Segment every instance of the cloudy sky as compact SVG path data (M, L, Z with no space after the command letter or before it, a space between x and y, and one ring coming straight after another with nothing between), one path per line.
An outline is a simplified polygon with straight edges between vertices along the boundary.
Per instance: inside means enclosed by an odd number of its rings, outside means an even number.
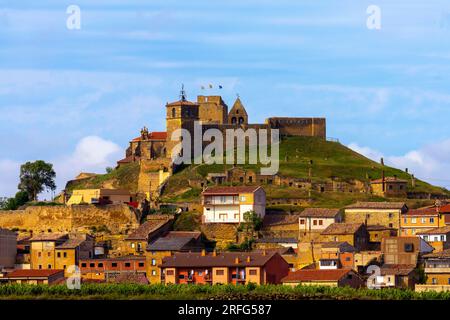
M418 177L435 184L450 187L450 2L443 0L334 1L250 0L205 1L139 0L40 0L2 0L0 8L0 197L16 193L19 165L28 160L42 159L55 164L59 189L80 171L101 172L122 157L129 140L145 125L152 130L164 130L164 103L177 99L181 83L185 84L188 98L195 99L197 94L222 94L230 106L238 93L249 112L251 122L260 122L270 116L323 116L327 118L328 135L376 160L383 156L389 164L402 168L408 167ZM381 8L381 30L367 29L367 7L373 4ZM81 10L81 29L67 29L68 5L77 5ZM213 84L213 89L202 90L200 86Z

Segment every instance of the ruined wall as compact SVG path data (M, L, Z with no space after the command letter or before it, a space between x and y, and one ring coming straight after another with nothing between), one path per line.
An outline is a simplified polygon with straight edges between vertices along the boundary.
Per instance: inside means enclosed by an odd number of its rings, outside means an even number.
M272 128L276 128L280 130L280 135L289 136L312 136L317 137L326 138L326 118L308 118L286 117L273 117L266 119L266 123Z
M84 205L75 205L71 206L32 206L28 207L24 210L6 211L0 211L0 227L9 229L16 228L23 230L32 230L33 233L46 232L50 229L53 232L66 232L82 230L86 230L93 226L98 227L105 226L113 233L121 233L126 231L139 225L135 212L125 205L108 205L104 206Z

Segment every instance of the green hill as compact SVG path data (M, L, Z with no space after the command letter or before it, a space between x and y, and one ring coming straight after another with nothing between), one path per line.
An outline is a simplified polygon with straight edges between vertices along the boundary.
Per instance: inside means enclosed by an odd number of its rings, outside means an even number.
M365 182L382 177L383 169L386 176L396 176L400 179L408 180L408 191L418 193L449 194L448 190L428 184L415 178L415 187L412 186L412 179L411 175L401 170L382 165L369 159L337 142L332 142L310 137L289 137L283 139L280 144L280 162L279 175L295 178L307 178L311 167L311 182L326 182L332 178L336 181L348 182L354 180ZM358 200L385 201L386 199L361 193L325 192L311 192L310 196L307 191L303 191L296 188L271 185L264 185L269 200L288 198L304 198L310 205L331 206L340 206L352 203ZM205 178L208 173L223 172L225 168L231 168L227 165L192 165L184 168L172 176L169 180L162 196L163 201L173 202L192 201L197 200L201 190L189 187L188 179ZM245 169L259 170L259 165L241 165ZM292 205L270 205L274 208L291 209Z

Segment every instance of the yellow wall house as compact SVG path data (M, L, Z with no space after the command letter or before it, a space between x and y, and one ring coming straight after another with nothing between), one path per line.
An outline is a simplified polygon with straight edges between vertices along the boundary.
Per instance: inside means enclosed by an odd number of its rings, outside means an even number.
M203 223L237 223L244 222L244 212L253 211L262 218L265 216L266 194L263 188L259 186L225 186L223 187L209 187L202 193L203 215Z
M373 194L384 197L388 197L407 198L407 189L408 181L400 179L394 176L395 177L387 177L371 181L371 189Z
M440 215L435 208L421 208L423 209L409 210L401 215L401 219L400 236L413 236L423 231L431 229L445 226L445 222L444 219L440 219Z
M85 234L72 234L50 233L48 234L40 234L30 239L31 243L31 268L39 270L58 269L65 270L67 277L67 269L71 266L78 264L79 259L88 258L92 258L94 255L94 247L95 241L92 236Z
M132 201L129 191L120 189L75 189L70 198L67 202L67 205L80 204L84 203L91 204L118 204L130 202Z
M423 256L425 260L425 266L426 282L427 285L446 286L448 291L450 284L450 249L448 249L443 251L434 253L430 253Z
M344 221L347 223L364 223L368 225L382 225L391 228L399 229L400 225L401 215L408 210L406 204L402 202L359 202L345 207Z

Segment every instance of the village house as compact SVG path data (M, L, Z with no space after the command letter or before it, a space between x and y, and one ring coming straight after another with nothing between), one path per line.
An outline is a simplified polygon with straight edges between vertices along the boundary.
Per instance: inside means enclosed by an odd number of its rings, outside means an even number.
M393 228L391 228L381 225L367 225L366 227L369 234L369 249L372 250L380 250L382 238L391 237L397 236L397 230Z
M199 252L205 247L202 239L201 232L195 231L191 232L185 231L171 231L164 236L156 239L147 246L145 253L147 260L147 277L151 283L161 283L161 276L159 266L162 262L163 258L179 252Z
M442 251L450 248L450 226L444 226L444 227L429 229L430 230L421 231L416 233L419 237L429 243L435 250L434 252Z
M132 198L129 191L120 189L106 189L102 188L100 189L76 189L72 191L72 194L66 204L68 205L87 204L122 204L132 202Z
M264 237L273 238L292 238L299 239L299 218L297 214L289 214L273 213L267 212L263 220L263 226L260 232Z
M163 258L161 268L163 275L162 279L164 283L189 284L187 283L200 284L246 284L250 283L261 284L277 284L281 283L281 279L287 275L289 271L289 264L283 259L279 253L275 251L251 252L235 252L207 253L204 250L200 253L176 253L172 256Z
M414 209L410 209L401 215L400 236L413 236L422 231L430 229L444 226L445 224L439 213L437 209L433 207L412 210Z
M377 288L395 288L410 289L414 289L415 285L418 281L418 276L415 265L386 265L388 264L382 266L380 270L380 274L372 279L372 285Z
M408 210L406 204L402 202L358 202L346 207L345 206L344 221L348 223L364 223L367 225L382 225L399 230L400 226L401 215Z
M424 270L426 277L426 285L449 286L450 289L450 248L439 252L430 253L423 256L424 262Z
M320 244L320 252L319 269L324 270L336 269L345 268L354 268L354 254L356 250L353 246L346 242L326 242Z
M266 194L263 188L259 186L224 186L222 187L210 187L202 192L203 213L202 220L203 223L239 223L244 222L244 213L252 211L262 218L265 216Z
M279 248L259 249L254 249L253 252L263 253L264 252L268 253L269 252L278 252L282 257L289 265L289 269L294 272L297 268L297 250L291 247L281 247L283 248Z
M172 226L173 222L173 215L159 215L157 216L148 216L146 221L133 231L124 239L123 243L124 245L122 249L126 255L132 254L143 255L148 244L150 242L168 232Z
M329 226L334 223L338 223L342 222L343 215L340 209L316 208L306 208L305 210L298 214L299 218L299 228L300 234L304 234L312 232L320 232L324 230Z
M133 277L139 279L145 278L145 282L149 283L146 277L147 268L146 263L146 258L142 256L135 256L132 255L128 256L94 259L81 259L79 262L79 266L82 279L103 281L107 282L111 282L121 278L122 277L129 278Z
M335 223L330 225L324 230L320 234L320 242L346 242L353 246L357 251L365 250L367 247L369 239L369 235L365 225L361 223Z
M0 228L0 270L7 268L13 268L16 260L17 248L17 236L15 232L5 229Z
M381 249L383 256L383 260L385 264L390 265L417 265L418 262L421 255L426 254L431 252L435 249L421 238L417 237L391 237L382 239Z
M384 197L403 198L407 198L407 188L408 182L407 180L399 179L396 176L392 177L384 177L384 176L380 179L373 180L370 182L372 194Z
M67 271L70 266L78 265L78 261L81 259L92 258L94 255L94 248L95 240L93 236L87 234L75 233L64 234L60 233L44 233L32 237L30 240L31 244L31 268L40 270L59 269Z
M11 272L6 274L4 277L0 277L0 283L30 284L34 285L39 284L47 284L49 285L62 283L64 280L64 270L53 269L49 270L23 269L15 270Z
M364 282L359 274L350 269L325 270L307 269L303 269L292 272L282 279L283 285L295 286L300 285L322 286L339 287L344 287L346 286L356 288L364 287Z

